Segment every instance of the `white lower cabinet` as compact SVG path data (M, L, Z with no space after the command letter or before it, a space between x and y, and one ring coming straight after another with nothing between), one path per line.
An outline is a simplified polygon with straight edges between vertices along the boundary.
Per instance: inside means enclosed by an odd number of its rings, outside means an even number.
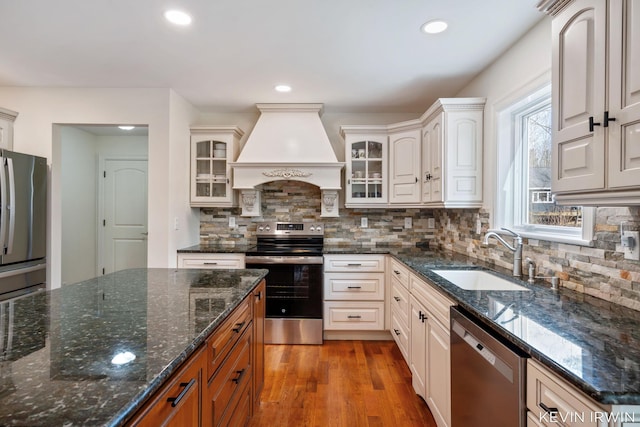
M324 304L323 314L325 331L385 331L385 290L384 255L329 254L324 256Z
M534 360L528 358L527 365L527 377L526 400L528 412L527 417L527 427L542 427L560 426L567 427L635 427L640 426L640 405L603 405L596 402L572 385Z
M241 269L245 268L245 255L242 253L179 253L177 259L178 268L216 269Z
M412 382L415 392L425 399L433 415L438 427L447 427L451 425L451 407L450 342L449 309L454 303L411 272L409 279L410 283L410 361L409 365L412 373Z

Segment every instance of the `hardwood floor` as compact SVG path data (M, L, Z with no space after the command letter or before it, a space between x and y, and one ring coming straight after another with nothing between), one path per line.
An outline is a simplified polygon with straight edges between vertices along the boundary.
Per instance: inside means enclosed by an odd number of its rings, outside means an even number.
M406 426L437 427L425 402L412 391L410 371L394 341L325 341L324 345L265 345L265 383L260 406L255 412L250 427L307 426L311 427Z

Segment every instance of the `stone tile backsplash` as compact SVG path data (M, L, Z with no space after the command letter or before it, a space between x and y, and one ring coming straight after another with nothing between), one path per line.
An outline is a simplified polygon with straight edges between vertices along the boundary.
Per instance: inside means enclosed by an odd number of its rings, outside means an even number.
M263 216L258 218L241 217L239 208L201 208L200 237L201 243L236 244L247 244L255 241L254 234L258 221L316 221L325 223L325 243L335 245L391 246L413 246L419 242L429 241L431 247L454 251L505 268L512 268L512 253L494 242L485 247L480 243L490 224L489 211L473 209L341 209L341 218L320 218L320 190L312 185L296 181L277 181L262 185ZM562 279L562 286L640 311L640 262L625 260L620 247L619 224L624 221L632 230L640 230L640 207L625 208L597 208L594 248L525 238L523 256L532 258L538 266L538 275L548 276L555 275ZM228 216L236 216L237 226L234 230L228 227ZM412 229L404 229L405 217L412 217ZM436 229L427 229L428 218L435 218ZM360 228L361 217L368 217L368 228Z

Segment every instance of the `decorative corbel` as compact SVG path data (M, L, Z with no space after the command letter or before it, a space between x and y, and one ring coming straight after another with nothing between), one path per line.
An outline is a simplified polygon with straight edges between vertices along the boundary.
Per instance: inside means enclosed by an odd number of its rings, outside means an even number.
M339 195L337 190L322 190L321 216L322 217L339 217Z

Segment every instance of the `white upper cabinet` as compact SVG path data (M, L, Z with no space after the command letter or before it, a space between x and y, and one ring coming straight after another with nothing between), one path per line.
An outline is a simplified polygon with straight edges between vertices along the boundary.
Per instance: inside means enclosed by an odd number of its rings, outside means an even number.
M230 163L236 160L239 141L244 132L235 126L204 126L191 128L191 156L190 203L192 207L228 207L237 205L237 197L232 188L232 177Z
M399 130L391 130L389 136L390 158L390 203L419 203L421 199L419 178L421 174L421 163L420 159L421 145L421 134L420 123L416 121L414 125L409 125L410 129L404 130L404 126Z
M0 108L0 149L4 149L13 150L13 125L18 113L4 108Z
M387 175L388 141L386 126L342 126L341 133L345 140L346 180L346 196L345 207L353 207L387 204L388 200L388 179Z
M553 39L552 74L554 124L553 128L552 177L552 189L559 203L587 205L619 205L640 204L640 34L634 30L640 27L640 4L633 0L576 0L567 4L565 0L543 3L540 8L555 15L552 24Z
M365 207L373 205L384 207L415 207L474 208L482 206L483 146L483 127L485 98L440 98L418 119L394 124L377 126L341 126L341 133L345 140L347 169L346 184L346 207Z
M431 207L442 207L461 208L482 207L482 180L483 122L484 98L444 98L439 100L423 115L426 119L422 132L422 202Z

